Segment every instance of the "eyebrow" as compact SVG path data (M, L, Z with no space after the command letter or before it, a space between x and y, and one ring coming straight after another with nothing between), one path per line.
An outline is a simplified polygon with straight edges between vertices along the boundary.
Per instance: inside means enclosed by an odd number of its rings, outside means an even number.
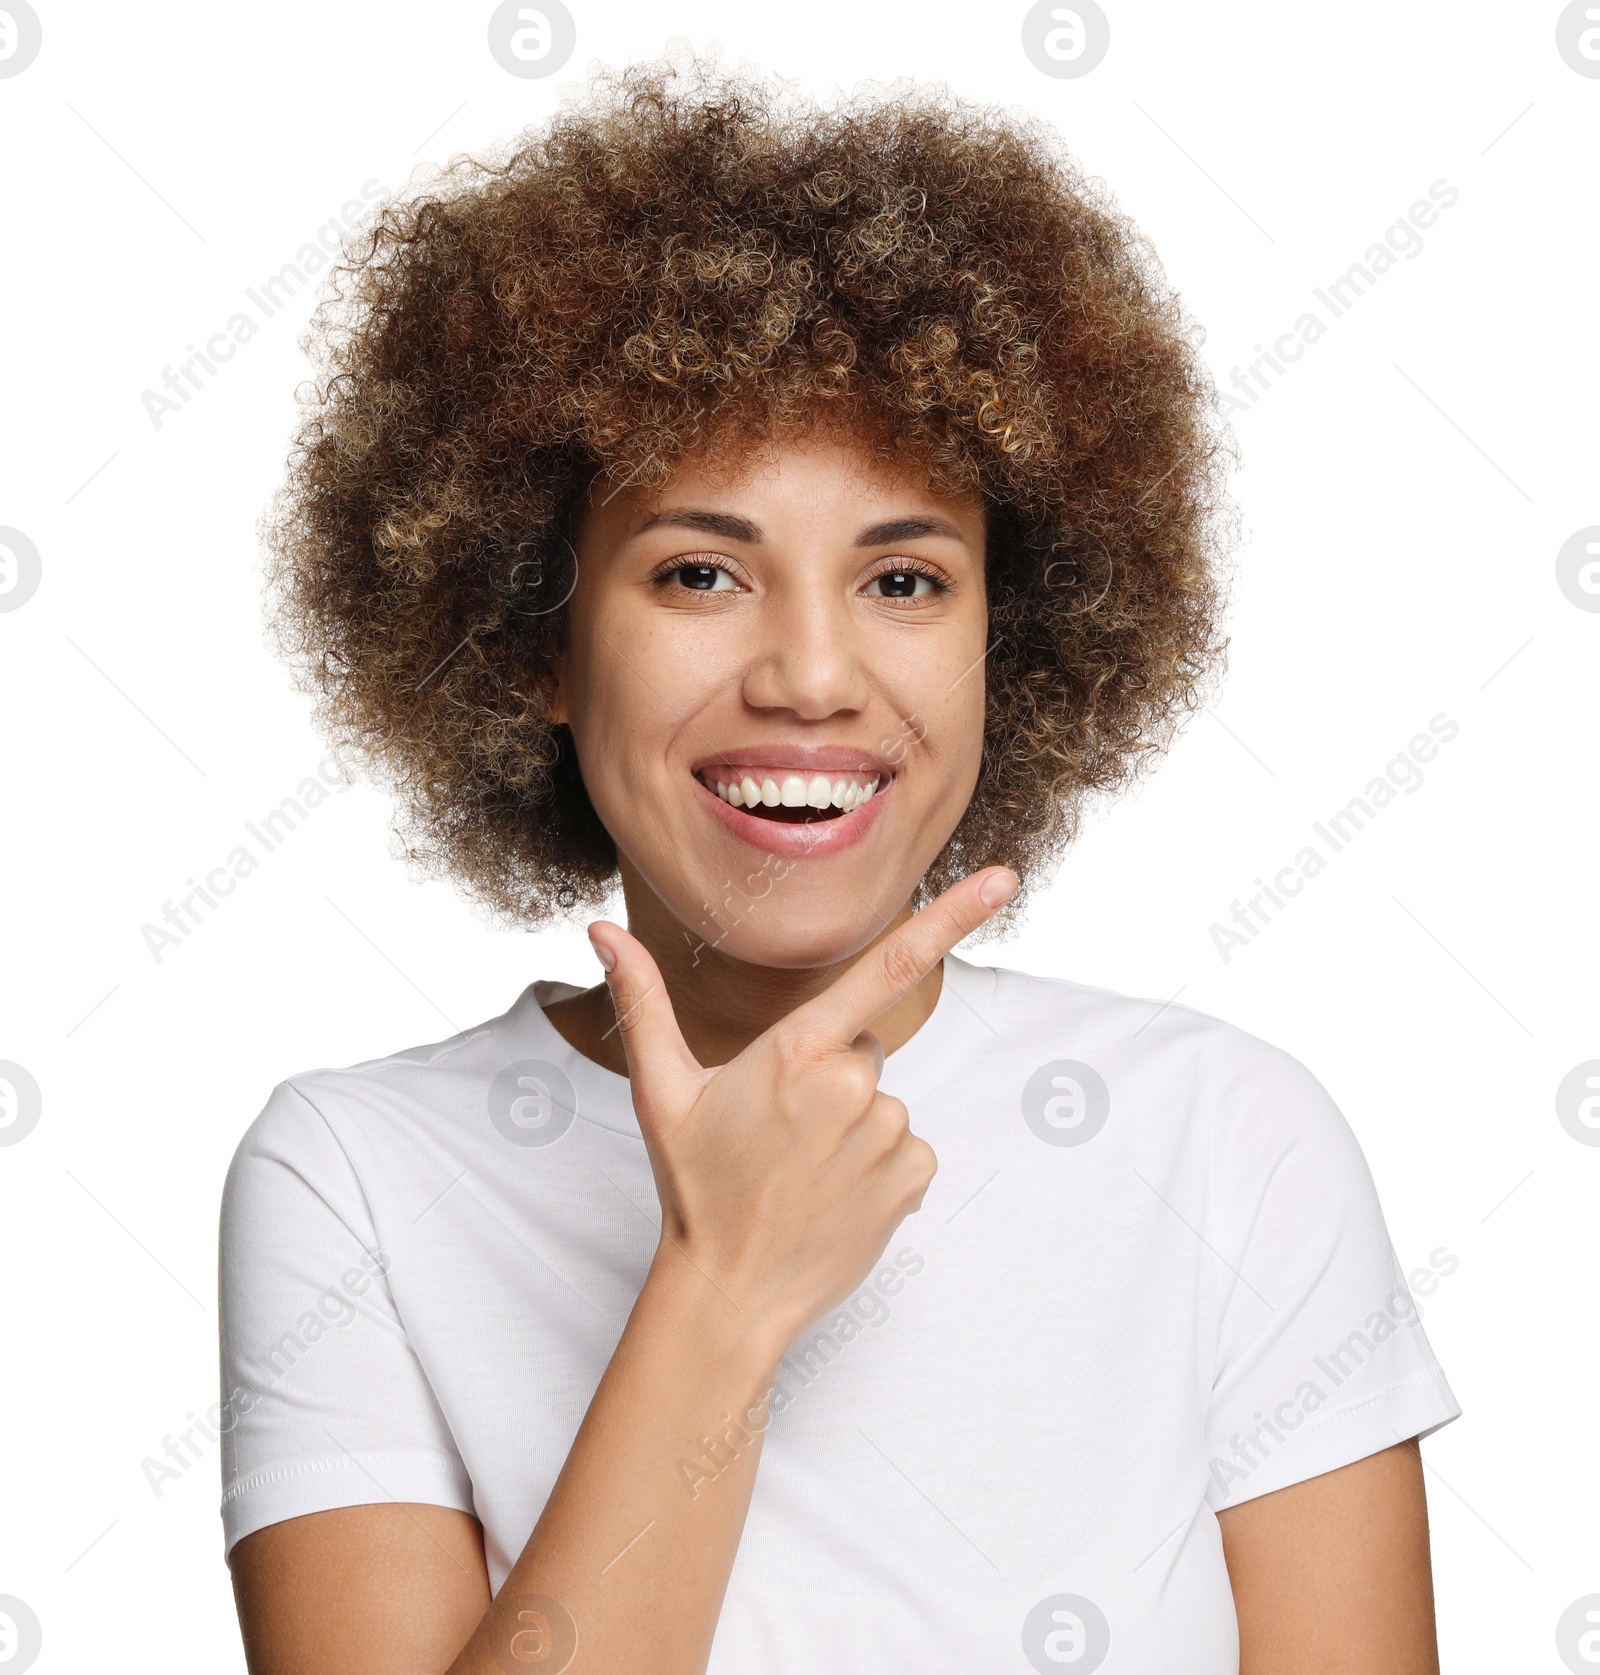
M881 546L931 535L945 536L959 541L964 539L959 530L951 523L943 518L928 516L916 516L884 521L869 527L859 534L855 544L860 547Z
M681 526L753 544L759 544L763 537L758 524L737 515L690 509L676 509L657 513L647 519L634 531L635 535L661 525Z
M660 512L646 519L634 533L639 534L654 527L665 525L685 527L752 544L760 544L764 537L760 527L751 520L732 514L684 508ZM875 547L932 535L964 540L961 533L950 521L934 516L914 516L882 521L866 528L856 537L855 546Z

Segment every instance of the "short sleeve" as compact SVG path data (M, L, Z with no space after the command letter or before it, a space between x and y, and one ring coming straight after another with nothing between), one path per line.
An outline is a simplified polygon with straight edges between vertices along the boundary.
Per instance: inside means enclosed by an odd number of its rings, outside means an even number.
M1317 1079L1291 1055L1235 1029L1223 1054L1220 1143L1214 1158L1212 1192L1222 1257L1231 1271L1220 1316L1214 1374L1206 1430L1211 1473L1206 1499L1215 1511L1330 1471L1442 1426L1461 1412L1420 1325L1420 1311L1392 1247L1369 1169L1348 1123ZM1449 1272L1456 1259L1440 1251L1440 1272Z
M222 1203L219 1254L221 1401L213 1412L222 1438L224 1550L258 1528L304 1514L363 1503L420 1502L473 1511L471 1483L395 1306L386 1275L391 1261L378 1244L364 1194L342 1146L311 1098L288 1082L279 1085L241 1142L228 1173Z

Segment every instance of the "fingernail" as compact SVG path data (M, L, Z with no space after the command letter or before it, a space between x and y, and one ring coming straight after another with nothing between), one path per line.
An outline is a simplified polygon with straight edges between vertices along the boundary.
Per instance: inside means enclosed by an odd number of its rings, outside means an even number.
M980 898L990 909L997 909L1009 901L1017 889L1019 880L1009 869L1003 869L989 875L980 887Z
M590 934L591 946L605 971L609 973L615 969L616 961L614 953L602 942Z

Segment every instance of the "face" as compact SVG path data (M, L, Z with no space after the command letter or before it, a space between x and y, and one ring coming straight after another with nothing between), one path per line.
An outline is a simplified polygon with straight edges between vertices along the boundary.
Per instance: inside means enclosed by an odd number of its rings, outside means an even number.
M913 469L888 466L846 439L771 441L731 470L685 464L663 490L592 493L577 544L579 563L554 718L570 724L587 792L618 849L631 917L678 923L690 939L743 962L782 967L822 966L851 956L894 922L967 808L981 761L985 684L984 512L980 503L937 498Z

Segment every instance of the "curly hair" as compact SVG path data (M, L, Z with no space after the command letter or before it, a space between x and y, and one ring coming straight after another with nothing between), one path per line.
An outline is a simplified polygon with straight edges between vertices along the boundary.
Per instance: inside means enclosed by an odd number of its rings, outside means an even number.
M403 850L426 872L450 875L500 920L529 928L604 902L615 880L616 848L587 798L569 729L545 719L576 565L571 542L581 501L596 481L658 486L689 453L707 459L778 427L847 421L881 453L915 460L936 492L980 497L988 513L985 733L979 778L964 817L917 891L923 901L972 869L1004 860L1026 883L1075 836L1087 797L1116 790L1171 739L1221 663L1222 573L1233 521L1222 474L1233 447L1191 323L1143 238L1039 121L905 82L822 108L783 83L693 60L599 71L552 119L487 161L463 157L386 202L333 271L303 344L319 374L302 401L287 476L263 522L274 634L331 739L394 791Z

